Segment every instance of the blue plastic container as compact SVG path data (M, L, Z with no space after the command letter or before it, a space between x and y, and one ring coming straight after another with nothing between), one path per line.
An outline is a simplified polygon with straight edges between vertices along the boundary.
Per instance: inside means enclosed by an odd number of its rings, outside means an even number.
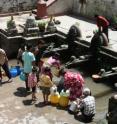
M20 71L23 72L24 70L24 68L20 68Z
M20 66L15 66L15 67L17 70L17 75L20 75L21 71Z
M15 68L11 68L10 71L11 77L16 77L17 75L17 69Z
M25 81L25 76L24 72L21 72L19 77L21 77L19 78L23 81Z

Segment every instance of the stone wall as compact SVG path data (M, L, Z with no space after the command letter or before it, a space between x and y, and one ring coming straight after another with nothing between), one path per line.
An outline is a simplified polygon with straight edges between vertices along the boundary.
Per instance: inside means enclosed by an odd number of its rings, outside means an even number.
M73 0L57 0L57 1L47 8L47 11L48 15L58 14L62 14L67 12L71 12L72 10Z
M112 16L117 16L117 0L87 0L86 9L85 13L81 12L81 14L85 14L84 15L89 17L93 17L94 14L97 13L101 15L103 15L109 18L114 17ZM78 11L79 5L79 0L74 0L73 7L73 9L74 13L79 14L79 9Z
M86 12L85 13L81 12L81 14L82 14L89 17L94 17L92 16L96 13L98 13L107 17L110 18L114 16L117 16L117 0L87 0L86 8ZM37 1L39 0L0 0L0 13L15 12L19 11L23 11L28 10L35 9L37 5ZM55 14L67 12L72 12L72 11L77 14L79 14L79 0L57 0L55 3L48 7L47 12L49 14Z
M15 12L20 11L29 10L33 8L34 9L35 8L37 4L36 4L38 0L0 0L0 13L4 13L9 12L10 13L11 12Z

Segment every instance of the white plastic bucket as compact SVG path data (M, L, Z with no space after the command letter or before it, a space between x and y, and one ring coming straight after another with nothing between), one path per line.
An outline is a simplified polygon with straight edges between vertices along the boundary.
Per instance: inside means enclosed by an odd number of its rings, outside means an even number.
M75 112L75 111L77 107L77 103L75 102L76 101L72 102L69 108L70 111Z

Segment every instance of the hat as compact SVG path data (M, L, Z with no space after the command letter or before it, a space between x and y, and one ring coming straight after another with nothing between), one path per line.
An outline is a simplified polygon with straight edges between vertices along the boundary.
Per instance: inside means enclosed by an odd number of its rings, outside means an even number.
M84 88L83 90L83 94L86 95L90 95L91 94L91 90L88 88Z

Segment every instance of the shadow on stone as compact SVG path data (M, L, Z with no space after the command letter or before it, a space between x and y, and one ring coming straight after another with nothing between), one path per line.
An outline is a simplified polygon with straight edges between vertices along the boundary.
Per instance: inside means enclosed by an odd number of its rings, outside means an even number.
M54 104L50 103L51 106L53 107L57 107L58 105L59 104Z
M33 103L31 99L29 100L23 100L23 104L26 105L32 105Z
M68 107L63 107L59 105L58 105L55 107L59 110L63 110L68 111Z
M31 94L31 92L27 92L25 88L24 87L20 87L16 89L18 90L15 92L14 93L15 96L22 97L26 97L26 96Z
M1 84L11 83L13 82L9 82L8 80L6 81L1 82Z
M37 104L35 104L35 107L40 107L38 108L44 107L51 104L47 103L49 104L45 104L45 102L40 102Z
M75 119L79 121L84 123L88 123L92 122L92 119L86 119L83 115L79 115L75 114L74 117Z
M74 115L76 113L68 109L68 113L72 115Z

